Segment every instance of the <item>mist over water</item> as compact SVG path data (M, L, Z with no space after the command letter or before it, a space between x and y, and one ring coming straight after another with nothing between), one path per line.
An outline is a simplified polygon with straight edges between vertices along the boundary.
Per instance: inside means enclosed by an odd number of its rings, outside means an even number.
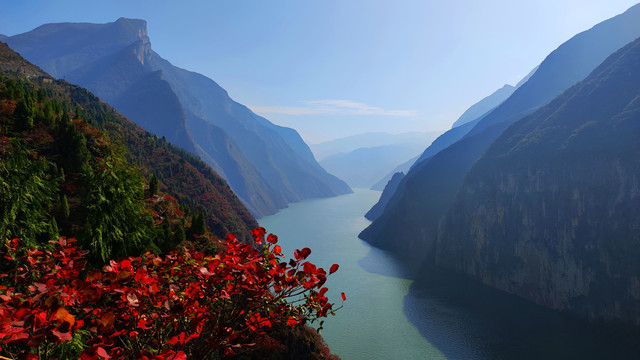
M633 334L617 329L588 325L572 318L534 305L519 298L494 290L458 275L410 264L390 253L370 246L356 236L370 223L362 216L379 198L380 192L356 188L355 193L332 198L308 200L293 204L276 214L259 220L269 233L277 234L284 253L292 257L293 249L307 247L311 248L310 262L327 269L334 263L341 265L338 272L330 276L327 282L330 300L340 306L340 292L345 292L347 300L335 317L326 318L322 334L333 352L345 360L372 359L614 359L639 359L640 352L630 339ZM420 274L419 280L413 282L416 272Z

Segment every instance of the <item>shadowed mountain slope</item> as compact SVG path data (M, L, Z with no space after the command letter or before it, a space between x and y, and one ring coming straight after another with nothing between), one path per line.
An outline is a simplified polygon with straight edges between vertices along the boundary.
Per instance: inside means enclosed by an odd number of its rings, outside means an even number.
M400 165L383 177L370 188L373 190L381 190L385 189L387 183L396 173L401 172L405 175L416 164L424 160L429 158L459 140L471 130L480 120L486 116L501 103L511 95L516 89L527 81L537 69L536 67L514 87L510 85L506 85L496 91L470 107L453 124L451 129L442 134L432 142L430 146L426 148L420 156ZM367 214L367 218L372 221L379 217L394 193L387 192L397 190L399 183L386 189L386 193L381 196L381 200Z
M585 79L537 111L512 125L499 136L469 171L454 202L441 223L434 259L437 265L468 274L489 285L552 308L575 312L584 317L614 319L640 324L640 294L638 290L640 267L640 176L640 38L613 54Z
M62 80L56 80L12 51L6 44L0 42L0 74L4 76L0 116L3 133L12 145L3 144L3 161L14 155L5 152L19 142L39 153L38 158L51 162L62 175L60 180L52 178L46 182L60 187L51 199L59 207L61 197L68 198L69 215L61 216L59 211L43 207L36 211L50 211L47 221L55 218L64 235L82 237L87 217L89 181L98 170L90 171L92 165L99 170L113 165L102 159L117 158L113 162L127 161L123 166L130 169L122 172L141 174L149 180L155 175L158 180L158 188L164 194L159 197L149 193L149 205L163 202L171 196L190 208L203 214L204 221L211 232L222 239L230 232L247 241L251 239L250 230L259 225L232 191L226 182L201 160L194 155L167 142L144 130L124 117L86 90ZM176 231L179 216L160 215L157 208L148 205L157 215L156 224L174 220L170 226ZM33 119L31 124L23 124L26 119ZM105 194L106 200L118 201ZM107 184L101 183L100 187L105 191ZM19 192L20 188L11 188L11 192ZM123 152L122 159L118 159L119 151ZM32 102L31 106L18 105ZM30 93L38 94L34 100ZM144 223L145 218L138 221ZM163 238L159 236L154 241Z
M28 59L53 75L86 87L132 120L157 135L198 155L225 178L240 198L255 216L270 215L291 202L308 198L333 196L350 192L350 188L344 182L329 174L316 162L308 147L294 130L275 125L232 100L225 91L212 80L196 73L177 68L152 51L144 21L121 18L110 24L86 24L68 23L44 25L30 32L6 38L7 43Z
M454 144L426 159L418 162L404 178L382 215L360 234L362 238L377 246L414 255L418 254L433 259L439 221L451 205L469 169L495 139L510 125L524 116L531 113L586 76L613 52L640 36L640 5L636 5L622 14L603 22L565 42L542 62L536 72L504 102L479 121L468 134Z

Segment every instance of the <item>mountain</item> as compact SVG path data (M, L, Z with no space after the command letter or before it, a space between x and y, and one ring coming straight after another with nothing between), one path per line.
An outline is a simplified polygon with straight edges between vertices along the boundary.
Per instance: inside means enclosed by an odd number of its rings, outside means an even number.
M189 237L193 217L200 216L213 235L223 239L230 232L247 241L251 239L250 230L259 225L225 182L197 157L145 131L125 118L86 90L54 78L16 54L5 43L0 43L0 121L2 125L2 164L0 176L3 189L0 231L4 238L20 237L29 242L50 240L59 234L76 237L84 244L101 243L110 239L116 242L111 250L98 249L103 257L110 254L120 256L131 254L133 244L164 249L171 248ZM143 191L143 186L155 181L158 189Z
M396 172L386 184L383 190L380 198L378 202L365 214L365 218L372 221L378 218L383 213L386 206L397 189L401 181L405 175L403 172Z
M515 91L516 87L506 84L503 87L473 105L468 109L456 120L452 126L454 128L463 125L476 119L487 113L505 100Z
M486 116L532 76L538 68L537 66L514 87L510 85L505 85L488 96L473 105L462 114L453 124L452 128L434 140L424 151L420 156L412 159L398 166L373 185L370 189L384 191L387 183L396 173L401 172L405 174L415 165L424 160L429 158L459 140L471 130L480 120ZM374 207L367 214L367 219L374 220L382 214L382 210L386 207L387 202L391 199L393 193L385 193ZM385 191L397 191L398 183L390 187Z
M397 173L402 173L403 175L408 172L415 162L418 160L419 156L416 156L403 163L399 165L386 175L370 187L371 190L383 191L388 183L393 177ZM395 187L392 187L394 192L395 192ZM389 194L388 193L389 197L393 194Z
M435 139L431 145L425 149L421 155L404 163L397 167L382 178L371 187L374 190L383 190L381 197L368 213L367 219L373 221L383 214L382 210L385 209L388 203L391 199L400 186L399 182L396 186L387 187L386 184L396 173L400 172L407 175L411 169L429 161L431 157L454 143L464 137L487 113L484 113L481 117L449 130Z
M0 167L0 235L8 249L10 239L17 237L28 248L32 245L44 250L51 249L49 241L61 235L76 238L84 250L89 250L82 261L88 270L102 265L109 257L139 256L148 249L163 252L185 247L202 250L209 254L220 251L220 242L230 232L246 242L253 242L251 232L258 224L223 179L199 158L142 129L125 118L85 89L54 78L22 58L4 43L0 43ZM318 332L307 325L296 327L275 324L265 331L269 337L268 345L255 347L250 357L275 359L306 358L335 359ZM71 352L63 350L63 358L80 358L81 347ZM15 287L16 281L11 275L3 279L3 286ZM16 263L4 260L0 264L4 273ZM74 278L73 272L66 272L68 283ZM57 260L65 255L56 253Z
M518 89L530 79L538 70L539 66L537 66L532 70L522 79L514 87L508 84L497 90L493 93L473 105L468 109L455 121L450 130L441 135L426 149L415 163L415 165L427 159L461 139L466 135L483 119L513 94Z
M509 127L493 142L469 171L452 205L441 222L438 240L435 246L435 264L472 276L486 284L551 308L570 311L587 318L613 319L640 324L640 217L640 37L609 57L586 78L543 107Z
M470 131L454 144L417 163L403 179L387 205L383 214L359 235L374 245L412 255L418 254L429 261L433 261L439 222L451 205L469 169L488 147L508 126L542 106L585 77L616 50L640 36L640 4L631 8L624 13L601 23L573 37L550 54L540 65L537 71L505 101L476 123Z
M374 186L376 182L381 182L381 178L388 173L389 180L393 174L389 172L398 167L398 164L405 163L423 150L437 136L438 132L410 132L398 134L392 134L381 132L371 132L337 139L317 144L310 145L311 150L324 168L329 172L346 181L350 186L368 188ZM386 184L387 179L381 186L381 191Z
M377 181L400 163L404 162L420 153L420 149L399 145L385 145L375 147L359 148L350 152L331 155L320 161L320 164L329 172L346 181L350 186L360 188L369 188Z
M318 161L333 155L348 153L361 148L370 148L388 145L395 145L415 148L417 152L421 151L432 142L439 133L435 132L410 132L397 134L393 134L382 132L372 132L349 136L315 144L308 145Z
M26 33L8 37L5 41L29 60L58 78L62 78L87 88L135 122L160 137L164 137L172 143L198 155L227 181L252 214L259 217L271 214L291 202L314 197L326 197L351 192L350 188L344 182L329 174L317 163L308 147L294 130L275 125L230 98L225 90L205 76L176 67L152 51L145 21L121 18L112 23L102 24L74 23L46 24Z
M394 174L398 172L408 173L408 172L413 166L431 158L431 157L454 143L462 138L485 116L492 110L476 119L453 128L438 136L419 156L400 165L382 178L372 186L372 190L382 190Z

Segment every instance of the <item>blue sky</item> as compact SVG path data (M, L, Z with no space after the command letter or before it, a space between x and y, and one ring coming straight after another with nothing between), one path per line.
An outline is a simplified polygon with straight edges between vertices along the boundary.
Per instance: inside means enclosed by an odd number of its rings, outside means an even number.
M49 22L111 22L121 17L146 19L153 49L175 65L209 76L227 90L233 99L248 106L275 123L296 128L309 143L370 131L402 132L446 130L466 108L506 83L515 84L562 42L604 20L623 12L638 0L543 0L535 1L493 0L286 0L180 1L156 0L60 1L0 0L0 33L13 36Z

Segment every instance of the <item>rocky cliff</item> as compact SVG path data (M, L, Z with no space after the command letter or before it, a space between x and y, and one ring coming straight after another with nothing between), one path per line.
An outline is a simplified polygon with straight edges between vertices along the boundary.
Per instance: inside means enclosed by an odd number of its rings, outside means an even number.
M612 55L588 77L539 110L508 128L488 149L469 172L453 204L440 224L440 231L435 249L435 264L469 274L487 284L555 309L568 310L590 318L616 319L640 324L640 185L640 38Z
M315 160L310 150L295 130L278 126L255 114L229 97L226 91L209 78L174 66L152 50L145 21L122 18L107 24L69 23L43 25L32 31L7 38L7 43L29 60L55 76L86 87L139 125L159 136L198 155L227 181L252 214L259 217L271 214L293 202L308 198L327 197L351 192L347 184L325 171Z
M506 100L484 117L460 140L428 158L419 161L407 174L386 207L383 214L361 233L361 237L374 245L398 251L413 256L419 253L423 257L433 260L439 222L453 202L468 171L494 140L509 126L547 103L577 82L582 80L611 54L640 35L640 3L622 14L601 23L586 31L575 36L560 46L547 57L527 82L523 84Z
M404 176L404 172L395 172L384 188L380 198L378 202L365 214L365 218L372 221L379 217L382 214L392 195L396 190Z

